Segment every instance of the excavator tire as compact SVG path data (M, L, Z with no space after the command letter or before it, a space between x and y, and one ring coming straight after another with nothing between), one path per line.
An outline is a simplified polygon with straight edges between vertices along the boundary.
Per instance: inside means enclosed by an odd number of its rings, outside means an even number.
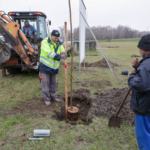
M22 68L9 68L8 70L7 68L7 72L10 74L20 74L22 70Z

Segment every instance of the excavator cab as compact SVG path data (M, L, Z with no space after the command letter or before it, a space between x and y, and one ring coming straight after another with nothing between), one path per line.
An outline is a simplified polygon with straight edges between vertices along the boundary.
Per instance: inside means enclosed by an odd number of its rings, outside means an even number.
M47 37L47 35L49 32L50 31L46 29L48 29L46 20L47 16L44 13L40 12L34 12L28 11L30 12L11 12L7 13L12 17L12 20L18 23L19 25L20 23L20 29L24 30L23 29L23 28L25 20L28 20L30 25L32 25L37 31L37 38L41 37L41 38L45 39L43 38Z
M6 43L8 44L3 45L1 40L0 47L0 49L5 49L5 53L7 53L7 57L6 61L3 60L2 63L0 60L0 69L2 69L2 75L5 76L5 68L10 74L20 73L23 67L27 67L31 68L32 65L34 69L35 64L38 64L39 61L37 56L38 55L33 55L33 51L37 54L38 52L38 46L36 41L39 37L43 38L43 39L47 37L49 33L49 25L51 25L51 21L46 21L47 16L42 12L36 11L25 11L27 12L17 11L18 12L13 11L8 13L8 18L12 18L9 20L11 20L9 24L11 25L11 21L12 22L19 24L18 35L13 37L10 35L9 34L15 29L16 28L11 26L9 29L4 27L8 25L9 26L5 21L4 23L4 19L0 16L1 17L0 28L0 36L4 36L5 40L5 44ZM34 35L30 36L26 36L30 44L28 44L29 46L26 45L26 42L23 41L21 36L20 29L23 30L24 23L27 19L29 23L29 24L33 26L37 31L37 36ZM18 38L20 41L20 46L21 44L23 48L22 48L26 56L25 55L23 59L18 47L17 45L14 49L12 45L16 45L11 43L17 43ZM29 48L32 47L32 54ZM8 58L8 52L10 56L11 55L9 59ZM8 29L8 31L4 30L7 29ZM8 35L11 36L9 38ZM3 13L2 17L4 15ZM1 54L0 58L2 56ZM7 52L6 51L7 48ZM28 58L28 62L27 60ZM30 60L30 64L29 62Z

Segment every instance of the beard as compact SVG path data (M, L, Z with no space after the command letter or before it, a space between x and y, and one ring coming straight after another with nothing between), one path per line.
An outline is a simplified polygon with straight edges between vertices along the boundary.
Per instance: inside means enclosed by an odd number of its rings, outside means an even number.
M144 58L145 56L140 53L141 57Z

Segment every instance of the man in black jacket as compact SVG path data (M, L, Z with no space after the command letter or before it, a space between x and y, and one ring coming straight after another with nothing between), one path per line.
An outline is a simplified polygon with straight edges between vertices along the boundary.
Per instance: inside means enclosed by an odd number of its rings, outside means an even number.
M136 69L133 69L130 73L129 79L128 80L128 84L132 91L131 105L130 105L132 110L136 115L135 125L135 129L137 140L139 146L139 150L150 150L150 34L143 36L139 42L138 47L140 50L141 57L143 58L139 63L138 59L132 61L132 66Z

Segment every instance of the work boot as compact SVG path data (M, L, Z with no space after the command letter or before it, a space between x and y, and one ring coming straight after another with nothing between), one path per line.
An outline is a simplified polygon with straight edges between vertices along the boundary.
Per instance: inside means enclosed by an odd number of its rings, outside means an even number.
M51 104L51 102L49 101L45 101L45 104L48 106L52 105Z
M61 100L57 98L53 99L52 97L52 100L56 102L61 102Z

